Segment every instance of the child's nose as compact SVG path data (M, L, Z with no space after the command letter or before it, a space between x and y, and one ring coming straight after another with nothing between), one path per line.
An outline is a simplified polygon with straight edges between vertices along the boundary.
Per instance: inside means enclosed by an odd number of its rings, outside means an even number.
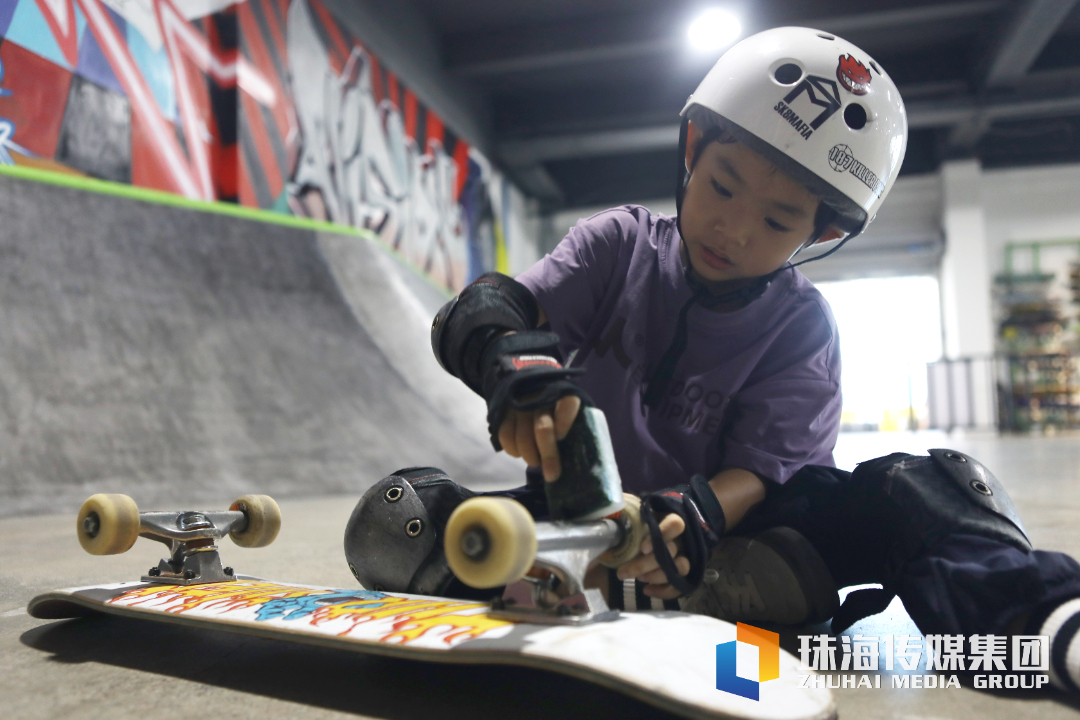
M750 214L746 208L742 207L740 203L729 203L725 209L724 214L717 218L714 229L728 240L733 241L741 247L746 245L750 232Z

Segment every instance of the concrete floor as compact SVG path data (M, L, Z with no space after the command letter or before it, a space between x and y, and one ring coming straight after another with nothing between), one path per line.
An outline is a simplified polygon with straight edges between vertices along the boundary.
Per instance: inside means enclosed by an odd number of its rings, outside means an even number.
M50 589L136 578L159 558L159 545L141 539L127 555L95 558L82 553L75 538L72 514L0 519L0 704L5 718L177 718L211 714L233 718L324 718L361 716L394 719L495 716L588 718L609 717L663 717L651 708L571 678L519 669L430 665L367 658L356 654L115 618L44 622L29 618L24 609L31 596ZM843 436L836 451L838 466L850 468L856 461L898 450L921 452L930 447L951 447L981 458L1008 488L1037 547L1080 555L1080 436L1045 438L1003 438L924 433ZM247 550L223 543L224 560L244 573L279 580L354 588L355 584L341 557L341 534L356 497L326 497L281 502L285 522L279 539L269 549ZM1049 691L974 691L963 677L963 689L930 690L844 689L834 691L841 717L866 719L1071 718L1079 716L1080 699ZM884 613L853 626L846 635L919 635L898 601ZM793 650L797 631L783 633L784 646Z

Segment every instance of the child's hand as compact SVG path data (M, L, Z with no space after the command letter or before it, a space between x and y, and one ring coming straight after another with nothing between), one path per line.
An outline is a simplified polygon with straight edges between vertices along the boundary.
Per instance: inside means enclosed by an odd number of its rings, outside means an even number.
M581 406L581 399L574 395L567 395L556 402L553 413L551 408L534 411L520 411L510 408L499 430L499 441L507 454L513 457L521 457L531 467L541 467L546 481L550 482L559 479L561 468L556 442L565 438Z
M649 584L642 590L647 596L663 599L672 599L679 596L680 592L668 583L665 573L660 567L653 550L651 538L646 538L641 544L641 555L619 567L616 575L622 580L633 578ZM689 559L679 554L681 550L678 539L685 529L685 525L681 517L670 513L658 523L669 553L673 559L678 573L685 576L690 570Z

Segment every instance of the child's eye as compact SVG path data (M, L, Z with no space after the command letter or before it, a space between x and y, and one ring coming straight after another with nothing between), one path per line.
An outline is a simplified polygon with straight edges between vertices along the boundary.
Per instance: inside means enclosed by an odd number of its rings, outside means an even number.
M782 232L786 232L791 229L774 220L770 218L766 218L766 223L769 227L775 231Z
M711 182L714 189L720 196L725 198L729 198L733 197L732 193L722 186L715 180L712 180Z

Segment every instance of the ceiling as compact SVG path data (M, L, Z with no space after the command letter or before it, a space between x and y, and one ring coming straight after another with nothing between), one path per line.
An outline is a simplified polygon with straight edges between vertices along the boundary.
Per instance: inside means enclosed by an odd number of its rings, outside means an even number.
M524 190L550 208L571 208L673 196L679 109L718 56L694 55L684 40L689 21L708 4L676 0L413 0L439 37L443 69L470 85L488 104L499 161ZM745 35L775 26L804 25L837 34L863 48L890 72L907 103L912 134L902 174L932 173L947 158L979 157L985 168L1080 161L1080 2L1076 0L859 0L720 0L714 4L736 11L744 19Z

